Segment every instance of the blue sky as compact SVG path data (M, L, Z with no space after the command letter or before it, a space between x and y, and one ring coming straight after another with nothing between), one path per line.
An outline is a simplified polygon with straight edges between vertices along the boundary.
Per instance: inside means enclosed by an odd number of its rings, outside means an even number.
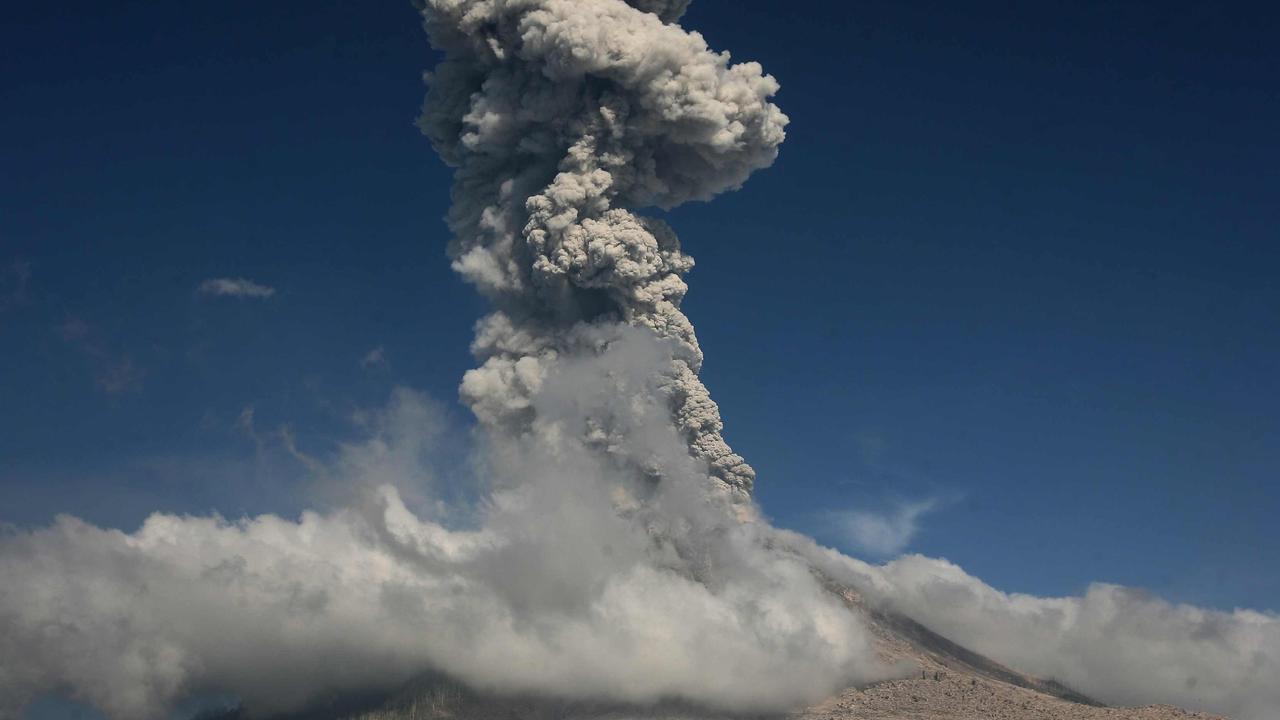
M708 356L704 377L726 416L728 440L759 470L758 498L774 521L858 553L851 512L917 524L888 545L950 559L1003 590L1073 594L1095 579L1143 587L1169 598L1220 607L1280 608L1280 335L1280 197L1279 13L1252 5L1036 3L1020 9L1001 4L860 3L699 0L683 22L738 58L759 60L783 85L777 101L793 120L778 163L732 195L675 210L668 217L697 261L686 306ZM453 399L482 302L450 272L444 251L449 175L412 124L423 95L420 73L434 62L409 3L91 3L76 1L11 9L0 33L6 56L0 79L0 349L0 521L33 527L62 512L129 529L150 512L295 512L311 502L299 463L260 452L247 428L289 428L302 451L320 451L349 432L352 411L383 404L395 385L418 387L444 403L460 428L470 420ZM276 290L269 298L218 297L198 290L214 277L247 278Z

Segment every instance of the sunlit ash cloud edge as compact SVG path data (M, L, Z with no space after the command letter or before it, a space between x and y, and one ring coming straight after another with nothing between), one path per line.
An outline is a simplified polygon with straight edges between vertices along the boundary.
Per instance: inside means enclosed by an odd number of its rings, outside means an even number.
M422 6L427 32L446 58L432 73L421 127L455 175L451 254L454 267L493 303L471 347L481 365L464 377L459 395L479 420L472 456L479 501L451 506L433 495L432 432L442 423L423 396L399 389L362 439L344 444L312 468L347 493L342 506L289 519L268 515L240 520L155 514L133 533L101 528L67 516L40 530L5 532L0 546L0 716L13 717L41 693L56 692L93 704L113 718L161 718L184 697L225 692L261 715L297 709L327 693L390 687L427 670L443 673L479 690L646 703L672 698L723 711L784 710L900 671L878 661L861 621L827 587L839 582L1001 662L1066 682L1109 703L1172 702L1258 720L1280 704L1280 617L1253 611L1220 612L1169 603L1116 585L1095 585L1080 597L1044 598L998 592L947 561L911 555L873 566L767 524L751 499L755 471L725 443L718 409L698 376L702 357L693 326L680 309L692 263L669 226L631 209L709 199L774 161L787 119L770 100L779 85L755 63L736 64L675 24L688 2L670 0L427 0Z

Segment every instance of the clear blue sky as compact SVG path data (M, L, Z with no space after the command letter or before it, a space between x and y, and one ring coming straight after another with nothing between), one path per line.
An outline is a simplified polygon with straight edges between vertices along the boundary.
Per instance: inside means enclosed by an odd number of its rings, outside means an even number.
M736 194L674 211L669 218L698 262L687 304L708 356L705 377L726 416L728 438L759 470L758 498L775 521L853 550L828 514L936 499L908 550L949 558L1003 590L1073 594L1095 579L1144 587L1169 598L1220 607L1280 608L1280 144L1280 12L1254 3L967 3L697 0L683 22L741 60L758 60L783 83L778 102L793 120L779 161ZM307 501L296 465L262 458L236 421L250 405L258 428L290 425L303 448L320 448L342 436L350 410L380 404L397 383L419 388L448 404L459 426L470 421L453 400L480 300L450 272L444 254L448 175L412 124L423 95L419 73L435 61L408 2L70 2L8 7L0 36L0 522L37 526L62 511L131 530L149 512L293 513ZM205 278L246 277L277 289L265 300L210 299L195 292ZM381 346L386 363L359 363Z

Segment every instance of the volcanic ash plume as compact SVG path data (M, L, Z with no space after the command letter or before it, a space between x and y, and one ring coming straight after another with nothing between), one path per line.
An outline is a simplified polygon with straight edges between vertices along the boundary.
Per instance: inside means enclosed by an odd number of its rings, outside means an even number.
M913 557L873 567L767 525L752 509L753 470L723 442L719 412L698 377L702 357L692 325L679 310L691 261L665 223L633 212L638 207L668 208L736 187L774 158L787 120L768 100L778 87L755 63L735 64L674 24L687 0L426 0L422 8L431 41L447 55L432 76L421 127L456 173L451 224L453 265L491 300L495 310L479 323L473 349L483 364L465 376L460 393L481 423L466 467L438 467L441 414L412 390L398 389L385 410L356 414L360 438L305 456L291 440L258 443L257 452L282 454L350 495L342 506L289 519L271 515L235 520L154 514L134 532L100 528L67 516L35 531L0 528L0 720L15 719L31 699L53 692L93 705L115 720L159 720L188 698L233 697L259 718L357 691L389 690L427 671L482 692L642 705L676 701L711 711L770 712L802 706L848 686L887 677L867 628L830 587L841 583L998 658L1062 678L1105 700L1138 701L1173 698L1237 711L1244 720L1273 717L1280 617L1256 613L1216 613L1146 601L1108 587L1081 598L1034 598L999 593L945 562ZM434 483L444 475L474 482L454 503Z
M133 534L101 529L67 517L44 529L0 539L0 719L43 692L60 691L101 708L113 718L162 718L182 697L228 693L259 714L296 709L335 692L392 687L423 671L437 671L478 690L642 704L673 700L734 711L775 711L817 700L847 684L885 676L862 626L799 556L774 548L770 529L751 512L752 470L722 440L719 413L697 375L702 357L692 326L679 308L691 262L666 224L627 208L669 207L735 187L774 159L786 119L768 100L778 86L754 64L735 64L671 23L685 8L681 0L431 0L422 8L430 38L447 56L432 76L422 126L442 157L456 168L451 251L455 267L492 301L495 311L479 323L474 348L483 365L465 376L460 392L481 423L471 467L479 469L475 502L444 504L421 461L432 414L413 393L399 391L365 442L343 444L333 457L305 457L308 469L352 491L351 506L290 520L268 515L236 522L155 514Z
M741 502L751 494L755 471L724 442L718 408L697 376L703 359L692 324L679 308L687 287L682 277L694 264L665 222L632 212L643 207L669 208L740 186L753 171L773 163L788 119L769 100L779 85L755 63L730 64L729 55L710 51L701 36L672 24L688 3L680 0L426 0L426 31L447 57L428 79L430 90L421 124L442 158L456 168L453 207L449 215L454 267L491 299L497 309L480 323L473 349L484 365L466 375L461 392L482 423L508 431L527 432L536 426L529 402L556 359L581 352L580 329L589 325L624 324L647 329L674 346L674 356L660 389L692 455L708 464L715 489ZM642 474L654 474L644 458L628 457L628 443L608 441L608 418L596 418L591 429L609 450Z

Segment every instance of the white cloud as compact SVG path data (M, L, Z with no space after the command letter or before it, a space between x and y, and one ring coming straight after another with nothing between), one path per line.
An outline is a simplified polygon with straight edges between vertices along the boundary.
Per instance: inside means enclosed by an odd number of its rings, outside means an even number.
M20 259L12 261L6 268L0 268L0 312L26 303L28 285L31 278L31 263Z
M364 414L364 439L306 455L314 474L350 494L340 509L289 519L269 514L237 521L156 514L130 534L63 517L48 528L0 535L0 668L14 671L0 674L0 718L38 693L64 688L116 718L159 718L192 691L223 691L239 697L258 714L290 710L327 693L387 687L434 668L479 689L646 703L672 698L738 711L780 710L819 699L843 686L885 677L858 619L820 585L803 559L773 548L767 524L735 521L705 495L705 467L690 455L652 384L669 357L660 343L641 353L639 336L549 373L535 401L539 422L532 435L488 434L473 462L483 470L475 504L449 504L436 492L431 456L443 454L440 410L415 392L397 390L385 410ZM623 439L665 478L658 486L562 430L608 416L602 431Z
M1222 714L1241 720L1273 720L1280 696L1280 614L1241 609L1226 612L1172 603L1137 589L1102 583L1092 584L1081 596L1043 597L999 591L946 560L909 554L877 567L816 546L806 538L788 533L791 542L830 576L859 588L874 602L907 615L953 641L1016 669L1059 681L1101 701L1120 706L1165 703Z
M198 292L205 295L224 297L264 299L272 297L276 292L274 288L243 278L224 278L213 278L203 281L198 288Z
M830 519L843 540L860 550L876 557L885 558L897 555L907 548L919 531L919 518L938 507L936 498L922 501L898 503L894 508L880 513L862 510L856 510L833 513Z
M227 691L261 714L292 709L327 693L386 687L427 669L441 670L478 689L643 702L672 697L733 709L778 708L814 699L841 686L882 677L860 622L823 588L811 568L1002 663L1059 681L1116 705L1170 702L1250 720L1268 720L1279 701L1280 615L1250 611L1220 612L1169 603L1130 589L1097 584L1078 597L1046 598L999 592L946 561L909 555L877 567L756 521L726 522L699 486L701 476L648 384L661 354L641 352L634 337L595 357L577 358L547 376L534 400L539 421L532 435L490 435L478 449L479 503L456 506L432 497L439 470L430 464L444 442L442 411L417 393L398 389L384 409L360 415L363 438L308 457L316 474L352 492L340 509L288 519L268 514L237 521L155 514L137 532L123 533L63 517L47 528L0 534L0 647L0 718L39 692L66 688L117 718L158 718L191 691ZM600 416L609 418L597 442L627 438L628 447L602 451L562 432ZM664 478L656 486L615 461L621 451L644 455ZM416 492L427 502L402 500Z
M388 363L383 346L379 346L366 353L359 361L359 366L364 369L368 369L382 367L386 367Z
M53 328L57 335L69 346L77 351L86 359L98 388L107 395L119 396L142 390L146 370L137 364L131 355L111 349L85 321L74 317Z

